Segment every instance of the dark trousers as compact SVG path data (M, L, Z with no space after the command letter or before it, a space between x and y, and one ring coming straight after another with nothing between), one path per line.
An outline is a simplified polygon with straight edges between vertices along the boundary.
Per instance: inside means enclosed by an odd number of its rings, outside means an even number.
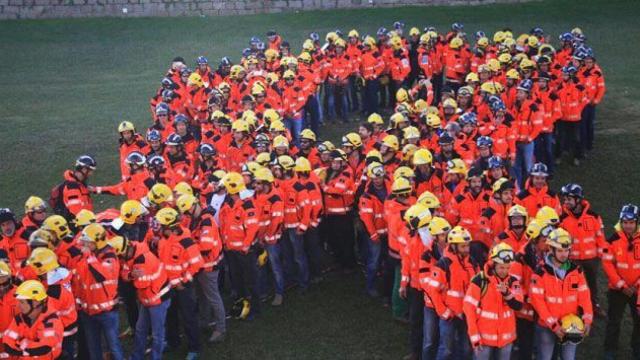
M313 94L308 97L307 102L305 106L305 110L308 115L304 117L306 123L304 127L309 128L317 135L319 135L319 128L322 120L321 117L321 110L320 106L319 97L317 94Z
M309 268L310 274L312 278L320 276L323 270L322 266L323 250L321 244L319 233L319 229L316 227L311 227L305 232L304 237L304 243L305 251L307 255L309 262Z
M553 133L541 133L535 140L535 150L534 150L536 162L541 162L547 165L550 175L554 174L555 169L554 152L554 137Z
M591 295L591 300L594 307L598 304L598 285L597 278L600 266L600 258L593 258L595 259L581 260L574 260L575 263L579 265L583 268L588 287L589 287Z
M400 260L393 257L387 255L384 265L383 282L383 295L391 300L395 276L395 271L396 267L400 265Z
M363 110L367 116L373 113L378 113L379 91L380 84L378 79L374 79L372 80L366 80L364 88L363 101Z
M438 104L440 103L443 84L443 78L442 73L438 74L434 74L431 80L433 86L434 94L434 104Z
M533 345L535 330L535 322L526 320L524 319L518 318L516 319L517 345L518 350L517 353L518 354L517 359L522 360L531 360L533 355Z
M360 89L358 85L356 76L351 75L349 78L349 110L352 112L360 110L360 106L359 95Z
M640 359L640 317L637 311L636 306L637 296L628 297L621 291L613 290L609 290L608 295L608 319L604 342L604 347L606 355L612 355L614 359L619 346L621 324L626 307L630 309L633 326L630 344L634 359Z
M260 312L260 301L257 283L257 254L255 249L251 249L247 254L237 251L228 251L225 253L231 275L232 283L232 287L237 298L246 298L250 300L251 306L251 314L256 314Z
M596 105L590 104L586 105L582 112L582 117L580 122L581 128L580 136L581 136L583 148L583 151L590 151L593 149L594 135L594 129L596 110Z
M350 213L345 215L330 215L325 217L328 240L329 245L336 256L339 264L345 268L354 268L356 264L355 259L354 244L355 246L353 217Z
M583 158L582 148L583 148L580 137L580 122L564 121L560 120L556 124L558 131L558 135L556 138L556 151L555 155L557 159L562 156L562 152L566 150L572 152L574 158L579 159Z
M136 294L136 290L131 282L120 281L118 284L118 292L120 296L123 300L126 310L128 325L131 329L135 329L138 317L138 306Z
M424 300L423 293L410 286L407 288L407 292L409 311L410 333L410 353L418 355L422 353L423 333L423 324L424 316L423 312L424 306Z
M166 324L166 339L169 346L176 349L180 343L179 331L181 322L187 339L188 347L188 352L200 352L199 328L197 318L197 307L194 283L192 282L185 285L182 290L172 289L172 301L167 313Z

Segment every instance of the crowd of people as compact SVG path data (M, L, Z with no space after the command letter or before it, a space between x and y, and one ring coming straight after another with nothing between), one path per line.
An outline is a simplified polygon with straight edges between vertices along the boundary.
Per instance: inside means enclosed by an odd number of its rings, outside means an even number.
M266 301L280 307L289 288L303 293L330 271L352 272L363 266L366 295L383 300L395 320L409 324L410 359L510 359L515 353L519 359L574 359L578 345L589 333L595 318L608 319L604 344L608 358L615 359L624 311L628 304L633 320L632 351L640 357L640 321L636 294L640 272L639 207L624 204L612 235L607 241L601 217L593 210L580 184L568 183L555 193L548 182L565 151L571 152L574 167L593 146L594 112L605 94L604 76L579 27L560 35L557 49L540 27L515 37L510 29L468 36L459 22L444 34L431 27L406 29L397 21L391 31L381 27L375 36L360 36L356 30L329 32L324 43L312 32L297 57L278 33L269 30L266 43L254 37L237 65L225 56L214 71L205 57L199 56L192 71L181 56L175 58L150 104L152 125L141 135L129 120L118 124L121 182L101 187L88 182L98 166L94 157L83 154L51 190L48 199L29 196L21 220L9 209L0 209L0 291L2 354L11 358L101 359L106 351L115 360L124 358L121 336L133 336L130 359L159 359L186 340L189 360L201 354L200 325L209 329L208 343L224 341L227 317L248 321L257 317ZM354 115L366 118L336 143L318 138L334 121L354 119ZM107 194L127 198L117 209L94 211L92 194ZM599 302L597 278L601 265L609 281L607 314ZM120 310L125 311L128 330L120 334ZM228 290L231 302L224 303L221 293Z

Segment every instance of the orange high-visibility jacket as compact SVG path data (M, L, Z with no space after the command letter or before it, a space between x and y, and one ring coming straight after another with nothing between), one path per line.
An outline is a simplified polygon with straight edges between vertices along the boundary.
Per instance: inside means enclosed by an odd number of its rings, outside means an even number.
M211 208L205 208L199 218L191 222L191 229L192 237L196 242L203 260L202 270L207 271L213 271L223 257L222 248L222 241L218 226L214 218L215 210Z
M79 262L76 269L75 279L79 284L76 299L80 309L88 315L95 315L113 310L118 302L118 279L120 271L119 262L114 251L110 247L106 247L97 254L90 254L84 257L83 261Z
M324 203L324 213L327 215L343 215L351 211L355 200L355 185L352 170L347 167L339 173L332 173L332 177L327 179L322 186ZM330 169L328 172L332 172Z
M284 225L285 213L285 206L283 200L282 191L272 186L272 188L270 192L266 194L258 194L255 201L256 205L259 210L259 230L257 236L257 238L267 244L276 244L282 235Z
M172 286L176 286L189 283L202 267L203 261L199 248L195 241L191 238L191 234L189 230L181 227L179 235L173 233L168 237L163 237L158 244L158 258L163 262L167 275Z
M638 285L640 278L640 232L636 232L630 239L623 231L618 231L608 239L608 246L602 255L602 261L603 267L608 279L608 285L610 289L620 290L626 288Z
M365 187L364 193L362 195L359 200L359 216L370 238L370 240L376 242L380 240L380 236L387 234L387 222L385 218L384 207L384 198L379 198L372 183L368 183ZM389 185L385 187L384 195L390 193Z
M552 190L545 186L538 190L530 184L530 180L527 180L524 189L519 193L515 199L515 203L521 205L526 208L528 214L531 218L535 217L539 209L545 206L549 206L559 213L561 212L561 205L556 193Z
M78 181L73 175L73 173L70 169L64 172L64 184L62 190L62 200L66 209L74 216L82 209L93 211L93 204L86 183Z
M593 259L599 256L602 250L606 248L606 242L603 229L604 227L601 217L591 209L590 205L587 200L582 200L583 205L583 209L581 213L577 215L565 208L560 218L560 227L564 228L571 235L573 242L571 249L571 258L579 260Z
M476 272L468 257L462 259L448 248L444 253L435 266L431 275L431 281L429 282L428 293L433 303L435 311L441 319L450 319L455 316L462 317L463 313L463 300L472 278Z
M5 331L2 338L4 345L4 349L7 354L9 359L16 360L28 359L31 360L51 360L56 359L60 356L62 349L63 335L64 329L62 323L53 309L47 308L45 312L39 315L33 323L29 321L21 314L17 314L9 326Z
M155 306L170 298L169 292L171 288L164 265L150 250L146 242L132 242L128 244L135 248L133 257L126 261L122 266L121 276L125 279L130 280L136 289L137 297L141 304L146 307ZM136 270L141 271L141 275L134 278L131 273Z
M248 252L250 247L257 241L256 236L259 229L259 210L255 204L255 200L251 198L239 199L235 201L228 196L220 209L219 220L221 225L220 230L225 250L234 251Z

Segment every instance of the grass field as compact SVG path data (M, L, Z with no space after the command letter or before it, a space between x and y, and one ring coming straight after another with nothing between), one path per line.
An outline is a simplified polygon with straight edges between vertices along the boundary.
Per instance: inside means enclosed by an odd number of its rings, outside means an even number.
M49 189L60 180L60 173L72 163L77 155L87 152L97 155L99 168L92 183L103 184L117 182L117 124L126 118L142 128L149 125L148 101L173 56L181 55L190 62L203 53L214 61L227 54L236 60L252 35L263 35L267 29L275 28L298 49L304 37L311 31L326 32L340 27L344 32L355 27L362 34L374 32L380 24L389 27L396 20L402 20L409 26L433 25L443 32L453 21L462 21L469 34L479 29L491 33L500 27L512 27L517 34L539 25L555 39L559 33L580 25L606 74L608 92L597 114L596 149L579 169L562 164L555 180L556 186L571 180L582 184L595 209L602 213L609 230L622 203L639 201L640 107L637 101L640 79L638 68L640 36L637 23L640 11L637 1L555 0L513 5L496 5L476 7L432 7L310 12L306 13L212 18L94 19L0 22L0 145L0 206L21 210L23 202L31 193L47 198ZM207 358L246 359L330 358L343 359L396 359L405 354L408 329L393 322L387 310L363 295L363 279L358 275L345 277L334 275L304 296L287 295L285 306L276 310L268 309L260 319L252 323L231 322L226 343L206 350ZM580 346L580 358L600 356L605 322L599 321L590 339ZM620 359L631 358L626 346L629 334L623 331ZM346 130L341 128L324 128L321 136L333 138ZM113 198L100 198L98 208L116 204Z

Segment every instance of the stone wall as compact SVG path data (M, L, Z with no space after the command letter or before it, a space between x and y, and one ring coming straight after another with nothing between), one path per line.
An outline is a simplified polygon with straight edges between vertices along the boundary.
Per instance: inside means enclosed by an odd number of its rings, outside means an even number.
M346 8L359 8L382 7L409 5L475 5L502 2L521 2L525 0L262 0L114 0L0 0L0 19L66 18L71 17L129 17L152 16L210 16L270 13L304 10Z

